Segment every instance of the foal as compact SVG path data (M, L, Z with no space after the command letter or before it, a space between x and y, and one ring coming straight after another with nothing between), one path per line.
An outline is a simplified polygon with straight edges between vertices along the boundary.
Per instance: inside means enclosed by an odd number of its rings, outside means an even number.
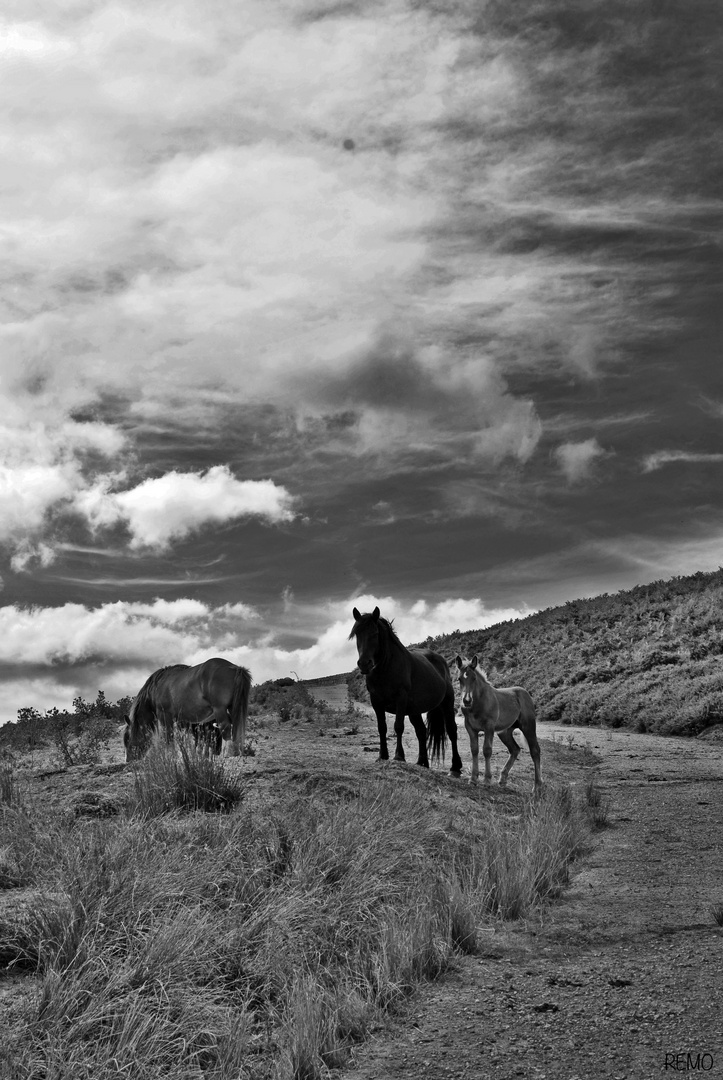
M493 738L495 731L507 748L510 756L500 775L500 786L506 786L508 774L519 754L520 749L512 733L515 728L519 729L527 741L534 768L536 789L542 784L540 768L540 749L536 734L535 709L529 693L521 687L514 687L497 689L488 682L486 675L478 666L478 659L476 655L467 663L458 654L455 660L459 673L459 682L461 690L461 707L470 741L472 760L471 782L477 782L479 775L479 733L483 733L483 753L485 761L484 783L489 784L492 778L491 763Z

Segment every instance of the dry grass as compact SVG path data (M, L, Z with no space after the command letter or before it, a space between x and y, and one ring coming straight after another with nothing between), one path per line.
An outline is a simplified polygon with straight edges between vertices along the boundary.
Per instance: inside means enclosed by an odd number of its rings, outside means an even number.
M163 814L176 810L218 812L228 812L242 799L243 791L239 777L229 771L224 759L212 756L197 748L190 736L177 733L174 743L167 743L163 735L157 732L152 739L148 753L134 766L135 811L149 815Z
M12 765L6 762L0 762L0 806L8 806L10 807L19 805L19 795L15 771Z
M40 997L0 1059L2 1080L110 1080L117 1077L229 1080L319 1080L342 1063L382 1010L394 1008L422 982L442 975L456 951L476 951L481 930L495 918L518 918L557 894L567 879L568 865L585 840L584 813L565 788L549 788L541 798L524 803L515 817L498 813L480 793L451 797L418 769L386 774L301 773L254 811L244 802L229 814L179 813L154 793L175 788L188 766L182 747L172 768L166 752L146 759L138 808L111 820L29 817L17 811L5 816L3 846L29 845L35 856L22 873L40 889L21 923L0 924L0 947L41 976Z
M610 806L610 800L599 787L594 777L587 782L584 789L586 809L591 826L597 831L609 826Z

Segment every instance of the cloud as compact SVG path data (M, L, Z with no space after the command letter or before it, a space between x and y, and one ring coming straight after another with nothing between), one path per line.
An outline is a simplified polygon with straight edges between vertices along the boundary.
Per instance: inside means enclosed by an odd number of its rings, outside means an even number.
M269 480L255 481L239 481L227 466L214 466L202 474L170 472L159 478L146 480L134 488L120 492L109 492L104 481L75 499L75 508L86 516L94 529L109 527L122 520L131 533L130 548L167 548L173 540L179 540L211 523L225 523L239 518L254 517L276 524L291 521L294 516L292 497L286 490Z
M29 570L35 563L46 568L54 562L56 555L54 548L41 542L35 546L25 539L19 544L18 548L11 558L10 563L14 572L19 573Z
M46 404L0 394L3 415L0 424L0 543L16 548L13 569L22 570L35 558L47 566L52 559L53 545L37 541L48 525L54 513L70 505L79 493L84 492L88 484L88 477L107 465L107 459L124 454L126 441L122 432L106 424L51 419L52 409Z
M720 520L704 526L695 521L691 522L685 536L681 537L669 536L656 537L628 534L602 541L589 544L589 556L613 560L623 567L634 572L631 585L677 576L719 570L723 565L723 524Z
M218 636L228 633L230 627L238 631L248 624L255 625L260 615L252 606L241 603L226 604L214 607L189 597L172 601L157 599L148 603L118 601L94 607L70 603L57 607L24 607L9 605L0 607L0 663L7 665L74 665L102 658L104 663L131 665L155 663L157 667L169 663L182 662L202 647L211 647Z
M642 471L646 473L653 472L669 464L679 462L694 464L723 463L723 453L702 453L674 450L663 450L650 453L642 460Z
M606 454L595 438L591 438L580 442L566 442L555 448L554 454L560 468L569 483L574 484L589 479L592 475L595 462Z

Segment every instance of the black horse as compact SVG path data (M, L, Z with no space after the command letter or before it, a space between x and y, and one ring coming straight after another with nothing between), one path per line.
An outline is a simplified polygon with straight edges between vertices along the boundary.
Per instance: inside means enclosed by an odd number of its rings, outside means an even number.
M364 675L372 706L377 718L380 741L380 760L388 760L386 712L395 714L394 730L397 738L395 760L405 761L402 743L405 716L409 716L418 739L419 749L417 765L429 767L428 748L433 760L444 759L447 735L452 745L451 773L458 776L463 769L458 751L454 690L448 665L442 656L430 650L409 649L402 644L389 621L380 617L379 607L371 613L361 614L353 608L354 625L348 637L356 639L358 654L357 666ZM425 711L428 715L426 728L422 716Z

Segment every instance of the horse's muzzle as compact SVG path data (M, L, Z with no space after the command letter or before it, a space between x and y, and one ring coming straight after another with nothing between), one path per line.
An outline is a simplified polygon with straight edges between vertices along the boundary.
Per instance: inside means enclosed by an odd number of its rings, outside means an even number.
M360 659L357 663L358 668L362 674L367 675L371 673L377 665L373 662L369 662L365 661L363 663Z

